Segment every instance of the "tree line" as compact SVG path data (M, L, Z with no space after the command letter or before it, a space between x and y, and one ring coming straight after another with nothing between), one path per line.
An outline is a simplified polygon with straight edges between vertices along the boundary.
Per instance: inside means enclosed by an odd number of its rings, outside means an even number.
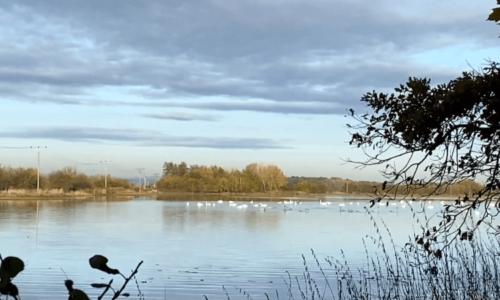
M275 165L251 163L242 170L233 169L227 170L217 166L205 166L193 165L189 166L184 162L177 164L166 162L163 167L163 176L156 184L157 188L162 191L205 193L220 193L224 192L243 193L273 192L286 191L319 194L331 193L370 194L384 191L384 183L372 181L358 181L334 177L330 178L322 177L300 177L296 176L286 177L281 169ZM47 175L40 173L40 188L45 190L52 189L60 189L65 192L91 190L98 188L105 188L104 175L87 175L72 167L66 167L59 170L54 171ZM37 188L37 168L20 168L4 167L0 166L0 190L24 189L28 190ZM460 196L466 195L470 197L484 186L470 179L444 187L440 187L438 194L445 196ZM429 194L434 190L434 186L423 186L414 185L399 187L398 193L403 194L424 195ZM112 177L107 175L107 188L123 188L127 189L136 188L129 180ZM386 184L386 191L392 185Z
M288 178L288 185L287 190L294 191L298 191L306 193L341 193L369 195L378 194L394 186L393 185L381 182L371 181L359 181L334 177L330 178L322 177L299 177L293 176ZM440 186L437 190L436 195L447 196L469 196L473 195L483 188L483 185L472 180L464 180L459 182L446 186ZM399 189L392 189L391 191L393 196L407 195L414 196L422 196L429 195L437 188L437 184L427 186L414 184L410 185L400 186Z
M104 188L105 183L105 179L103 175L94 175L90 176L77 171L77 169L72 167L66 167L62 169L54 171L47 175L40 173L40 189L61 189L65 192L87 190L98 188ZM19 189L36 189L38 173L36 168L22 168L2 167L0 164L0 190ZM132 185L129 180L111 177L107 175L107 188L118 187L129 189Z
M285 191L319 194L331 193L368 194L378 193L390 186L381 182L369 181L358 181L334 177L330 178L322 177L300 177L296 176L286 177L278 166L270 164L261 164L253 163L248 165L242 170L232 169L228 170L217 166L209 166L189 165L183 161L179 164L171 162L165 162L163 166L163 176L157 184L159 190L169 192L218 193L226 192L243 193L272 192ZM481 189L482 185L471 180L467 180L451 185L446 189L442 187L438 194L445 196L471 195ZM399 193L408 192L413 195L425 195L433 192L433 187L415 185L400 187Z
M207 192L265 192L280 191L287 187L287 179L280 168L275 165L269 164L259 164L255 163L247 165L243 170L232 169L227 171L221 167L215 166L210 166L188 165L184 162L177 164L170 162L165 162L163 168L163 177L157 184L157 188L161 190L172 191Z

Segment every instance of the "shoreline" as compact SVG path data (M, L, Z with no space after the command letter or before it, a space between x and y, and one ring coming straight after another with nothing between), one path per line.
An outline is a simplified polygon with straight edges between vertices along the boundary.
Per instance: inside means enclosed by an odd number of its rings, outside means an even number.
M207 198L211 200L226 199L243 200L249 198L261 198L261 201L271 201L274 199L301 199L301 201L316 201L321 198L360 200L371 200L372 195L366 194L340 193L342 192L316 194L292 191L281 192L257 193L202 193L180 192L164 192L153 190L138 192L130 190L120 190L118 191L101 189L90 192L84 192L80 191L74 192L63 192L51 193L48 191L37 192L36 190L32 191L4 191L0 192L0 201L7 200L67 200L97 198L128 198L132 199L140 197L149 197L164 201L170 201L191 200L203 198ZM433 200L452 201L457 200L459 196L434 196L425 200ZM401 200L404 198L398 198L395 200Z
M101 198L115 198L132 197L130 198L145 196L157 196L156 190L154 190L143 192L137 192L132 190L128 190L96 189L91 192L89 191L75 191L71 192L53 191L44 190L40 191L32 190L22 190L0 191L0 201L7 200L63 200L78 199Z

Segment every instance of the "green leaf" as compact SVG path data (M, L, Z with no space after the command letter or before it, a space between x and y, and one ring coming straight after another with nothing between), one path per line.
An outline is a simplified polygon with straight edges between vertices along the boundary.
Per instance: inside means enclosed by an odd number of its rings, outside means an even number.
M3 260L0 267L0 272L1 276L8 275L9 278L13 278L19 274L20 272L24 270L24 262L19 258L10 256L3 259Z

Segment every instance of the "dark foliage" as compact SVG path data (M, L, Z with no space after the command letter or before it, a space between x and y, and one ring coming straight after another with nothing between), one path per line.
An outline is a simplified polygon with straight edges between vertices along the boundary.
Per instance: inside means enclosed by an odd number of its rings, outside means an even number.
M448 205L437 228L423 235L423 245L428 253L434 253L430 245L439 242L438 237L453 234L455 239L461 237L460 226L454 227L481 205L485 206L484 214L476 226L468 231L467 239L481 223L491 225L493 218L499 214L500 180L500 71L498 63L490 62L480 71L463 72L463 76L432 88L429 79L410 78L407 83L395 89L396 94L368 93L361 98L374 112L360 116L351 110L351 115L358 123L349 127L356 130L351 136L350 144L362 149L368 158L364 161L356 161L362 166L382 165L386 168L381 172L387 180L380 190L376 191L376 200L412 197L413 191L421 189L429 189L425 197L447 192L451 184L478 178L486 183L468 191L453 205ZM402 167L397 167L395 161L402 162ZM454 239L447 239L448 243Z

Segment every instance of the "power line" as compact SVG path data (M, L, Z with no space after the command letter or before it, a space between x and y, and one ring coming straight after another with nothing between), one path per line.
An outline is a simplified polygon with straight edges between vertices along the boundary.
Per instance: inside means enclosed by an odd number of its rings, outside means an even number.
M4 146L0 146L0 148L5 149L30 149L33 147L18 147Z
M62 154L51 149L48 150L52 151L55 154L72 163L78 165L98 165L101 163L88 163L77 161L73 159L71 159Z
M96 166L101 164L101 162L84 162L70 158L64 155L63 154L45 146L0 146L0 149L23 150L35 149L39 149L39 151L44 150L48 150L48 152L43 152L47 155L53 159L63 160L75 166ZM113 164L113 170L124 173L128 173L132 170L129 167L121 168L119 163L117 165L115 161ZM141 188L142 182L141 177L146 177L146 175L141 172L145 169L143 168L135 168L141 175L139 178L139 184ZM38 166L38 173L41 167ZM39 179L37 184L39 187Z

